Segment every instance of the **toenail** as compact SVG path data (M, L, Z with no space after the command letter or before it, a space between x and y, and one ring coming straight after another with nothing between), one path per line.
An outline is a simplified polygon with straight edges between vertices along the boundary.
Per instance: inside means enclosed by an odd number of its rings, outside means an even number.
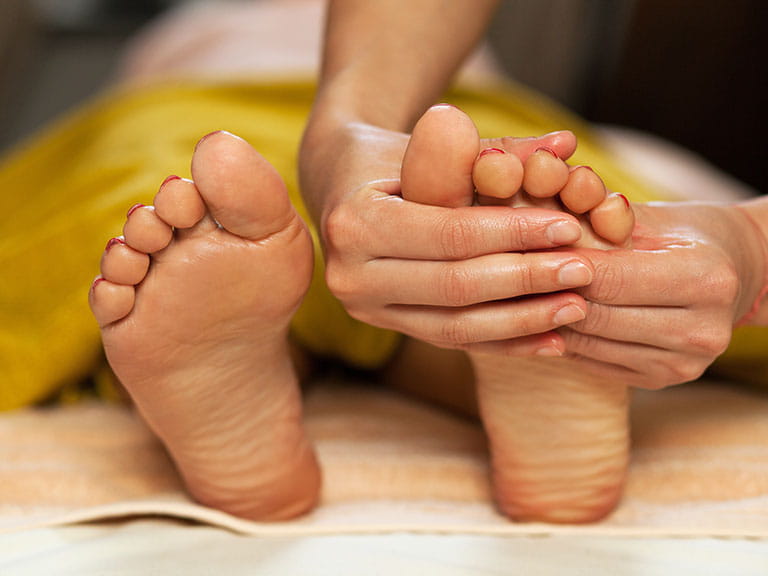
M583 168L588 170L589 171L594 173L594 169L590 166L586 165L581 165L576 168L579 169Z
M582 309L573 304L569 304L558 311L553 318L555 325L560 326L583 320L586 315Z
M621 198L624 202L627 208L630 208L630 203L626 196L620 193L615 193L615 195Z
M170 175L162 182L160 187L164 186L166 184L171 181L175 180L179 180L181 179L179 176L175 175Z
M581 237L582 231L580 226L578 223L571 221L559 221L548 226L546 230L546 234L549 241L555 245L566 245L575 242Z
M592 272L583 262L574 261L566 264L558 270L558 282L564 286L583 286L589 284L592 279Z
M202 143L213 136L220 134L229 133L224 130L216 130L211 132L210 132L199 139L195 147L196 151Z
M505 150L498 148L490 147L492 148L487 148L481 151L478 157L482 157L489 154L495 154L499 153L504 154L506 153Z
M123 237L112 237L108 242L105 248L105 251L108 251L116 245L125 245L126 243Z
M555 157L555 158L559 159L559 155L557 154L555 150L547 146L544 146L537 148L535 152L544 151L549 153Z
M105 281L105 278L104 278L100 275L96 277L92 283L90 290L93 291L101 282Z
M130 217L134 212L140 208L146 207L145 206L145 205L140 203L136 203L138 204L135 204L129 209L127 213L127 217Z

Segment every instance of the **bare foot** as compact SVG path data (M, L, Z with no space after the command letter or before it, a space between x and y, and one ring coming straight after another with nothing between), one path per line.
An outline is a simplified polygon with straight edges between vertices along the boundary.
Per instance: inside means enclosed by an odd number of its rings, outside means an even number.
M602 381L587 372L576 360L557 357L517 358L470 354L475 372L479 409L490 443L494 491L499 509L513 519L573 523L595 521L609 513L619 501L628 458L627 388L620 383ZM522 159L498 149L468 158L477 137L469 126L472 120L455 108L440 105L429 110L416 125L403 165L403 197L424 203L437 198L443 205L460 206L472 203L473 183L486 203L545 206L562 209L561 201L589 213L594 231L581 240L582 244L607 246L629 242L633 217L626 214L628 205L610 200L601 181L588 175L594 173L582 168L572 170L548 150L540 150ZM448 166L434 155L435 141L456 151L468 155ZM466 181L467 164L473 177L469 186L454 183ZM463 126L462 130L442 131L444 125ZM595 218L595 210L605 204L605 213ZM420 175L407 173L419 169ZM529 186L538 196L528 193ZM443 180L452 184L443 188ZM621 220L618 226L610 218ZM462 174L446 174L453 170Z
M90 306L101 328L105 352L115 373L131 395L144 418L169 450L192 496L200 502L243 517L262 520L285 519L308 511L317 501L320 483L319 468L303 429L300 393L287 339L289 323L309 285L312 266L312 247L306 228L291 206L283 183L276 171L245 141L222 131L203 138L192 155L193 182L170 176L161 186L152 205L131 208L121 237L110 241L101 261L101 273L90 290Z

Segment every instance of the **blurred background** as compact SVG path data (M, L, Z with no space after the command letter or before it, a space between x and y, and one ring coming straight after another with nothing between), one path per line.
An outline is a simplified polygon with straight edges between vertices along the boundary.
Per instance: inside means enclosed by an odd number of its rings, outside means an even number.
M764 28L768 18L768 2L753 0L504 0L488 36L506 71L515 79L540 90L593 121L632 126L660 135L701 154L706 159L761 191L768 190L768 171L764 167L766 147L762 132L767 127L765 105L768 100L768 80ZM7 148L63 112L91 96L108 83L125 42L144 24L165 10L192 0L0 0L0 151ZM223 9L230 0L220 0Z

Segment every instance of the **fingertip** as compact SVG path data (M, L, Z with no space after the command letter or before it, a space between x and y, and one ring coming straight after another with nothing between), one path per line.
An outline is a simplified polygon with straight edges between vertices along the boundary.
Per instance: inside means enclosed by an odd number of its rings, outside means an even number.
M555 332L546 332L548 333L541 334L535 347L532 355L546 357L560 357L564 355L566 347L563 337Z

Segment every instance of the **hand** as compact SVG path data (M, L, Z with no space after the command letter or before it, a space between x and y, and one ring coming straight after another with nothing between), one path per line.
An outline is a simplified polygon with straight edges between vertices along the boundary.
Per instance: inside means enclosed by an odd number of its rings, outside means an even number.
M441 347L509 354L549 353L562 349L562 339L551 330L580 317L587 304L574 292L561 292L589 283L593 271L588 259L569 252L519 252L552 248L572 243L579 235L576 218L561 212L532 208L523 210L497 206L456 208L443 208L404 201L399 194L399 174L409 136L363 124L348 123L333 129L323 129L319 122L311 123L303 143L300 164L303 193L318 225L325 253L327 285L353 317L379 327L395 330ZM499 139L483 142L482 147L499 147L524 158L542 145L554 148L562 158L570 157L576 146L571 133L557 133L537 139ZM582 275L560 273L567 264L581 266ZM532 294L543 294L534 298L523 297Z
M734 206L688 202L635 205L637 222L631 250L581 251L593 261L596 272L594 282L579 292L589 301L586 319L559 330L565 341L567 353L580 359L586 367L614 379L639 388L658 389L696 379L728 347L734 324L748 313L761 290L765 276L762 240L759 230Z

